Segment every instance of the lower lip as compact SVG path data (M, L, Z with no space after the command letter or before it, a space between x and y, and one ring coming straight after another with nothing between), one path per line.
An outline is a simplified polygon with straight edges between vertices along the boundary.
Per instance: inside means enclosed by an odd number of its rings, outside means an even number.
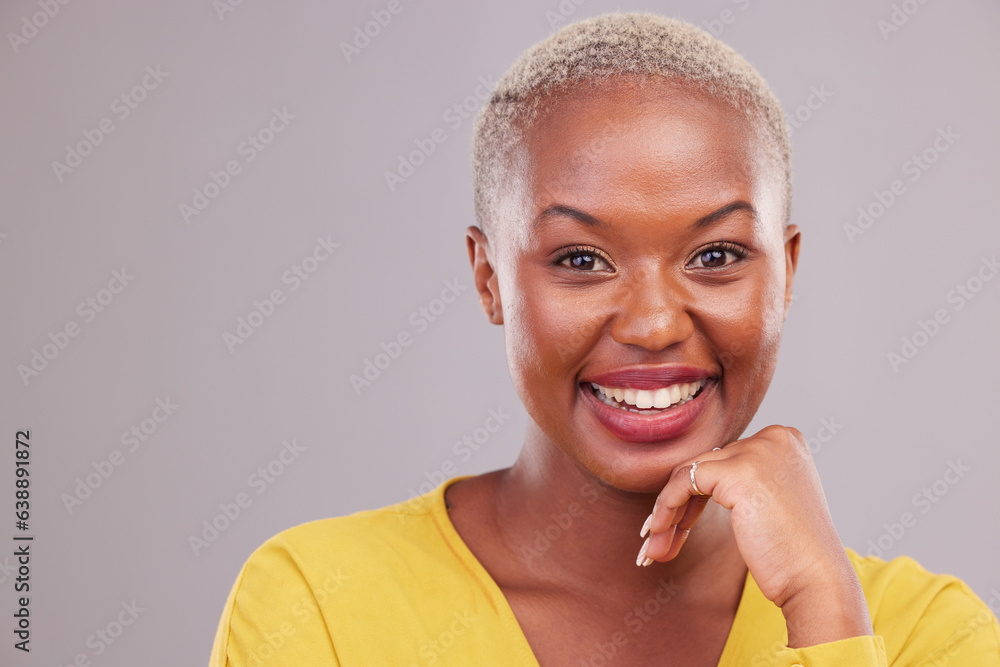
M658 414L644 415L609 406L596 397L589 381L579 386L585 401L601 424L614 435L624 441L638 443L649 443L673 439L686 432L707 406L707 399L715 391L716 379L708 379L705 385L697 396L682 405L670 408Z

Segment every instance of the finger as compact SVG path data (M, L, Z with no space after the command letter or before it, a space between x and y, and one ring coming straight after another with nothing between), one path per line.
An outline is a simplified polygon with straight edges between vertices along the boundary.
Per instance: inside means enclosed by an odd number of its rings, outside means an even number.
M689 501L687 510L678 524L674 533L674 538L669 549L662 560L666 561L675 558L686 541L691 531L696 523L699 519L711 498L709 497L695 497Z
M703 498L713 495L714 490L724 471L729 467L725 459L707 458L713 455L717 456L723 452L714 452L703 455L696 461L675 468L669 480L657 498L656 506L664 509L677 508L687 503L692 498ZM655 515L650 527L664 529L664 525L659 523L660 517ZM675 524L679 519L672 516ZM664 517L669 513L664 510Z
M709 496L697 497L691 498L687 505L687 508L677 524L677 530L690 530L698 520L711 498Z
M682 530L677 529L675 532L673 541L669 550L660 560L662 562L666 562L676 557L686 541L691 531L690 529Z
M686 509L686 505L691 498L702 497L695 492L690 482L690 473L693 462L690 464L681 465L675 468L663 489L657 497L649 521L649 528L652 533L657 533L665 531L680 520L683 515L682 508ZM710 494L705 488L703 480L706 461L700 459L696 473L696 477L699 490L703 493Z
M657 561L664 562L675 557L683 544L688 534L701 515L710 499L706 497L693 497L683 508L679 508L677 514L677 522L664 532L656 534L657 538L651 540L647 548L646 556Z
M699 497L690 486L690 471L692 463L678 465L671 473L667 483L655 501L653 510L642 527L641 534L644 538L647 533L657 534L666 531L680 520L686 507L684 507L691 497ZM698 460L699 468L697 472L701 472L701 467L705 462L724 460L732 455L732 451L725 451L720 447L700 455ZM680 493L677 488L682 488L688 484L689 493ZM698 480L698 490L705 491L700 476Z
M637 559L637 564L644 564L648 565L650 560L662 560L662 555L668 551L673 540L676 526L671 526L667 531L651 534L647 538L643 546Z

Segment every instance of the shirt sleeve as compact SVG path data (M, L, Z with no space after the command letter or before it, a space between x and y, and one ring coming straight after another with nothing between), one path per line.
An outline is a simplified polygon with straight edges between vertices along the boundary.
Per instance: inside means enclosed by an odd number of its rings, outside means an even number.
M253 667L265 664L269 667L340 666L321 608L322 588L315 589L303 574L293 553L282 545L280 539L273 538L258 549L245 563L231 590L217 630L208 667Z
M888 667L887 659L883 637L876 635L855 637L808 647L794 649L786 647L778 651L774 664L781 667L833 667L850 665L852 667Z
M871 615L876 635L852 638L796 649L785 647L778 650L772 664L778 667L832 667L842 665L857 667L887 667L976 666L1000 666L1000 623L991 610L962 580L949 575L931 575L910 559L900 558L886 572L885 583L876 594L879 599Z
M946 584L936 594L926 607L904 642L892 664L902 666L927 667L934 665L1000 666L1000 624L990 608L961 580L948 576Z

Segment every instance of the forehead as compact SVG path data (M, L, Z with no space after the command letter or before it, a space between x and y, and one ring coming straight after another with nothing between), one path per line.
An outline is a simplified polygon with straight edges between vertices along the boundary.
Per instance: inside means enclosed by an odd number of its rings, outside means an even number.
M772 161L767 159L770 151L762 124L733 106L687 83L656 77L615 77L596 84L580 82L545 98L541 112L522 140L522 179L537 212L554 200L572 199L578 205L604 209L648 210L660 214L722 205L736 198L749 199L760 212L781 183Z

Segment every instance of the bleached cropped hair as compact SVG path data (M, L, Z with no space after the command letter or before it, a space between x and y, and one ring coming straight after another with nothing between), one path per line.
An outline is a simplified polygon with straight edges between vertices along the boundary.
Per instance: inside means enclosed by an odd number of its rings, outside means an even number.
M524 52L498 82L489 101L480 110L474 130L473 155L474 205L478 225L489 236L497 221L504 193L505 173L518 146L551 95L570 85L622 75L657 75L692 84L740 110L751 120L770 147L769 155L784 176L783 224L788 225L791 199L791 156L789 132L779 101L761 75L736 51L691 23L648 13L609 13L567 25Z

